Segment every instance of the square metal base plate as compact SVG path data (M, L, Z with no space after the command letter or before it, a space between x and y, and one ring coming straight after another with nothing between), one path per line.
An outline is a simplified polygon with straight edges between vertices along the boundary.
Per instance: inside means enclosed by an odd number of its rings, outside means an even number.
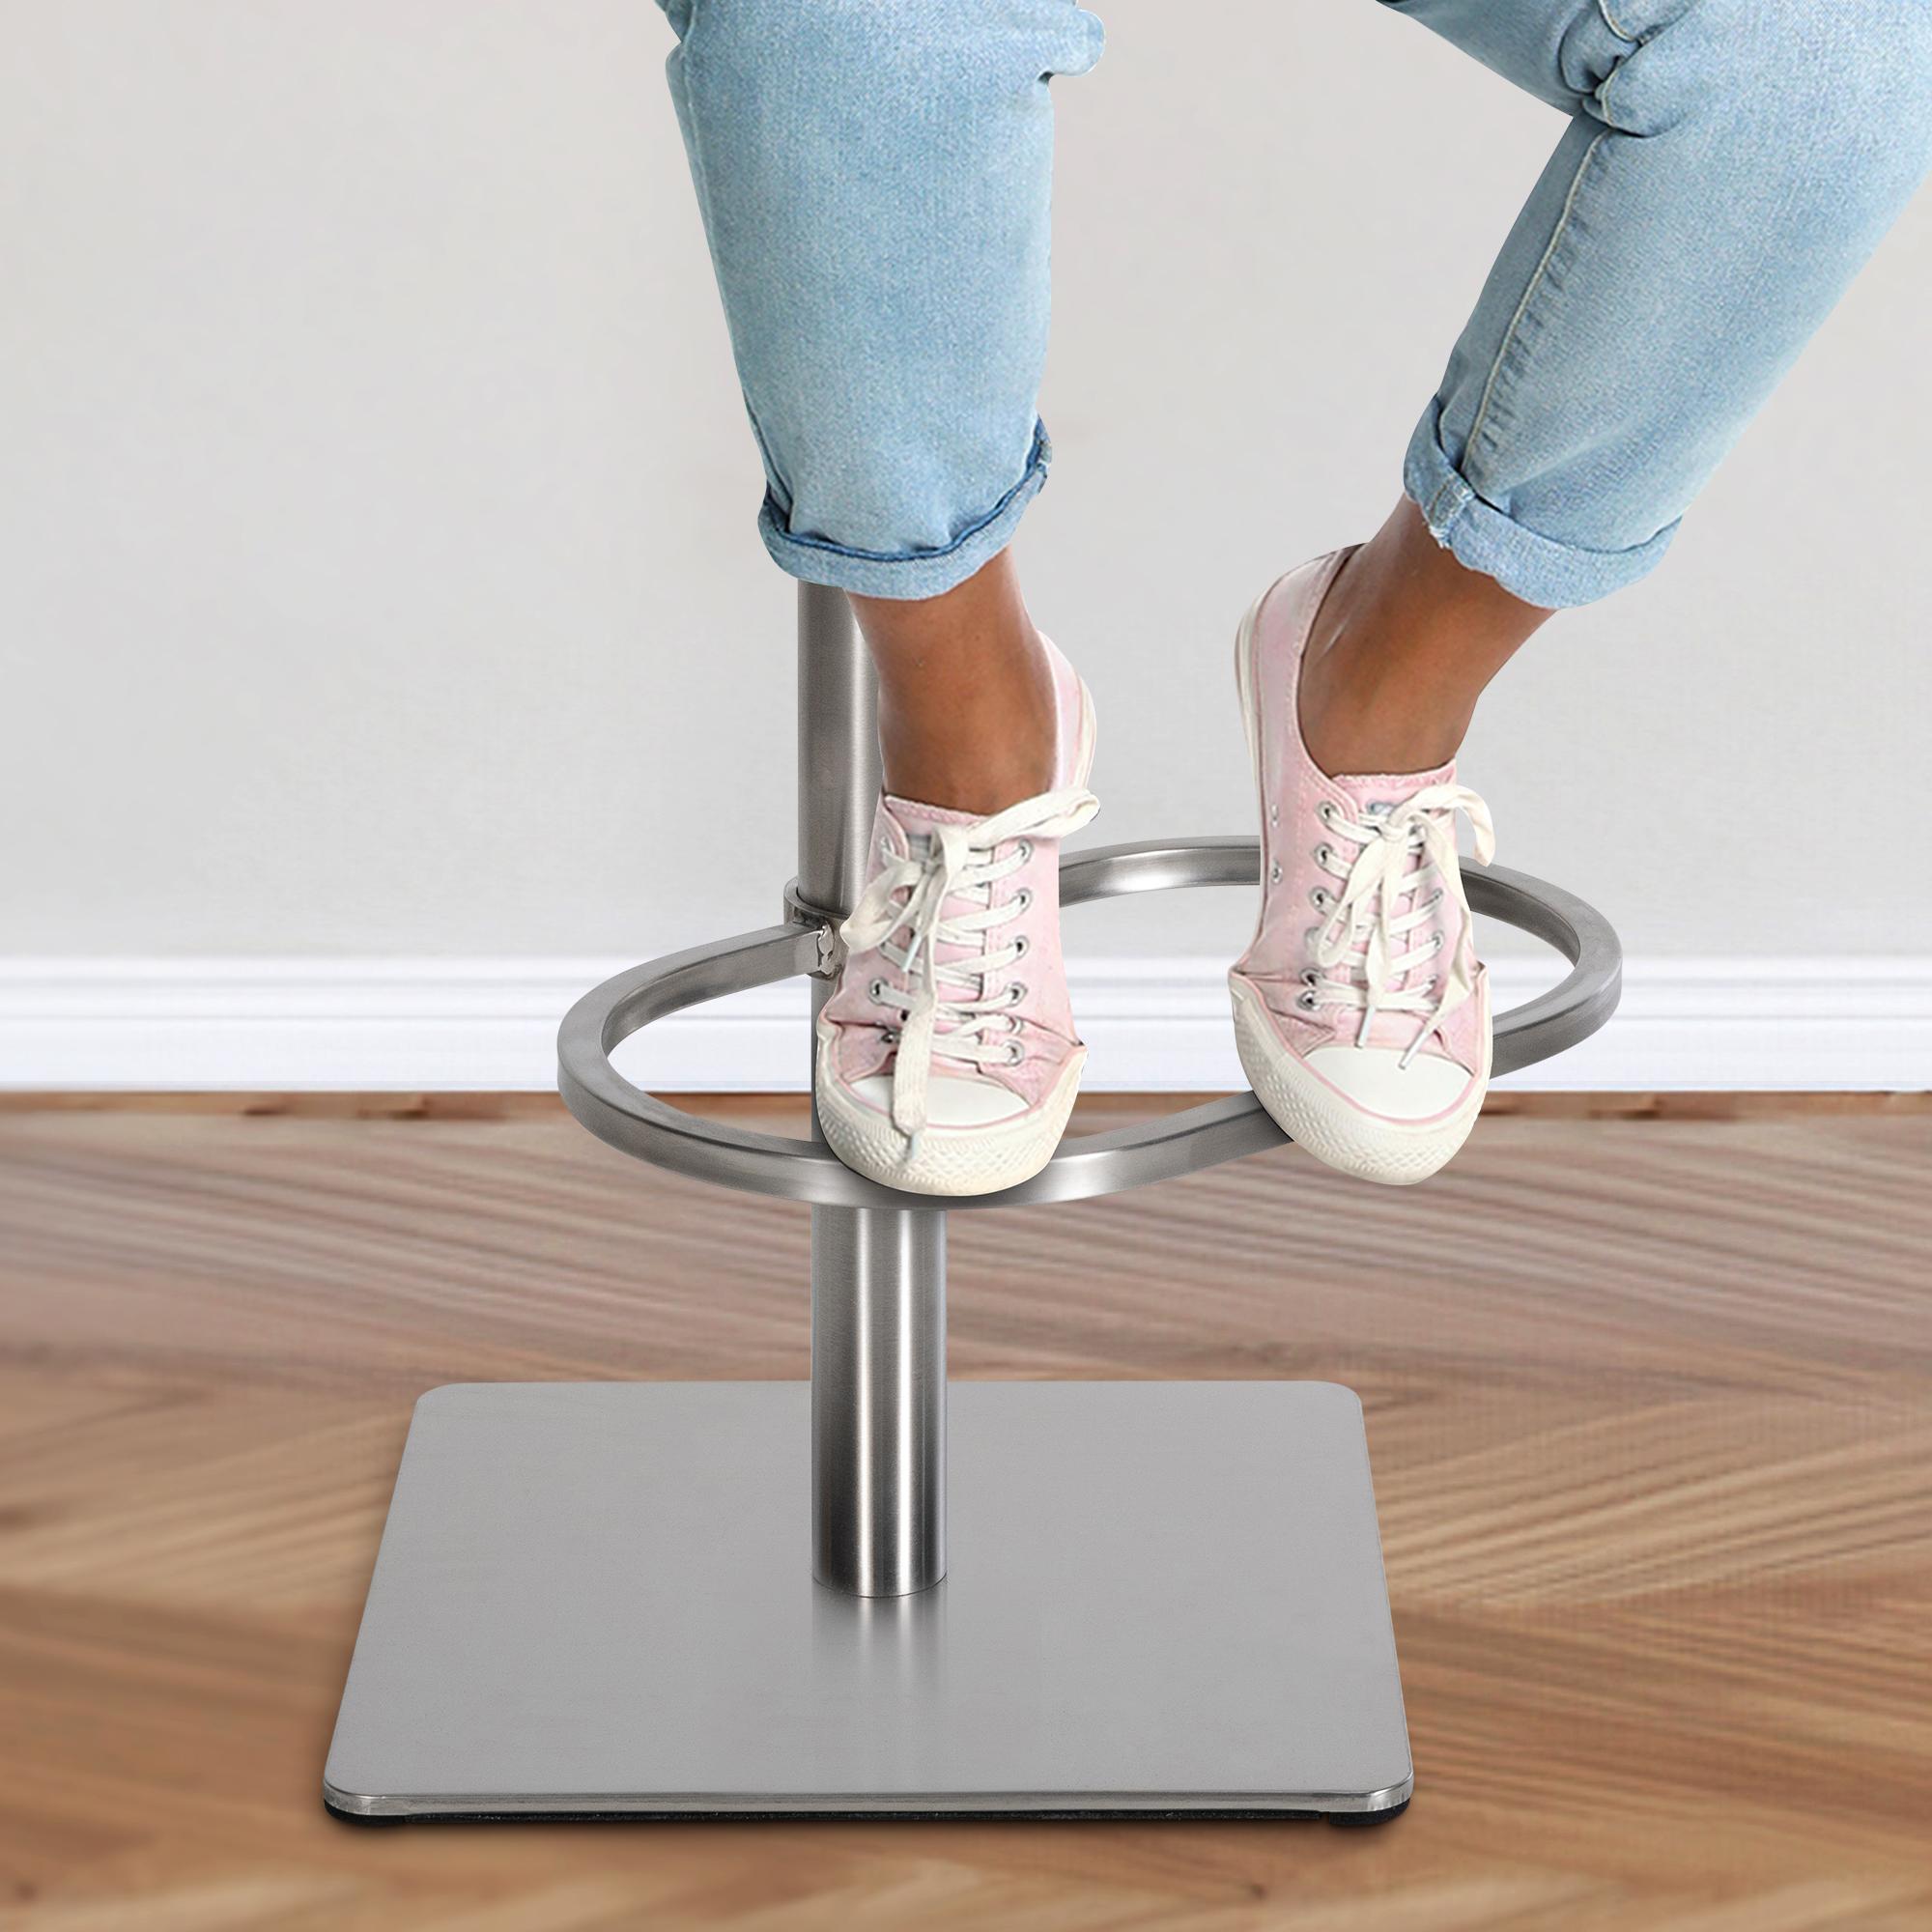
M1375 1814L1406 1803L1412 1776L1358 1399L1335 1383L967 1383L950 1389L949 1577L918 1597L862 1601L813 1583L809 1544L809 1388L801 1383L447 1385L417 1405L326 1770L326 1802L349 1817L986 1814Z

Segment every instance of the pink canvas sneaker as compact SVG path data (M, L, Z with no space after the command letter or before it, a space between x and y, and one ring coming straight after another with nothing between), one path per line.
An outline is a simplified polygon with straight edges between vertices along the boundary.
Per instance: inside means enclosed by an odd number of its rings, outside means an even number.
M1073 1103L1086 1053L1073 1029L1059 935L1059 840L1089 822L1098 805L1085 788L1094 751L1092 696L1050 642L1058 708L1056 788L983 817L887 795L876 811L869 882L839 934L848 950L838 989L818 1016L814 1094L824 1137L845 1165L887 1185L917 1193L957 1196L997 1191L1029 1179L1052 1157Z
M1488 809L1477 794L1456 782L1453 763L1420 773L1329 778L1309 755L1298 724L1297 689L1301 656L1316 613L1344 558L1338 552L1281 578L1247 612L1236 639L1236 675L1262 808L1263 902L1254 940L1230 973L1238 1053L1255 1094L1282 1129L1326 1163L1360 1178L1397 1185L1422 1180L1444 1165L1466 1139L1480 1109L1491 1070L1492 1036L1486 970L1478 963L1456 847L1456 813L1470 819L1478 858L1487 864L1494 847Z

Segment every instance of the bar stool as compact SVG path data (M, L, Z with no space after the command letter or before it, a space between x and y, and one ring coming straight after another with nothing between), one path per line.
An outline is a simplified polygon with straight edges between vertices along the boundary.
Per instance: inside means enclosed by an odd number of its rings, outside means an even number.
M861 891L880 778L871 670L839 593L806 586L799 620L799 869L778 924L631 969L580 999L559 1031L560 1092L579 1122L619 1151L687 1176L811 1204L811 1380L806 1383L546 1383L444 1385L416 1404L325 1773L325 1803L345 1818L1239 1815L1382 1822L1406 1806L1413 1779L1358 1398L1326 1382L946 1382L945 1214L1105 1195L1272 1148L1284 1138L1250 1094L1065 1143L1039 1176L1004 1193L934 1206L851 1173L824 1146L696 1118L637 1090L611 1066L611 1049L650 1021L723 994L806 973L822 1003L838 964L838 923ZM1497 1074L1553 1055L1602 1027L1620 996L1620 946L1605 919L1567 892L1501 867L1468 867L1471 905L1551 945L1573 967L1560 984L1495 1022ZM1112 845L1063 860L1063 901L1257 880L1257 840L1230 837Z

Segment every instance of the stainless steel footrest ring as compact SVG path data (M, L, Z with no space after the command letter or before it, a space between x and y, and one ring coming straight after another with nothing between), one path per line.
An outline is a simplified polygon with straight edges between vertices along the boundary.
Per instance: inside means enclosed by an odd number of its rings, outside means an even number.
M576 1119L609 1145L656 1165L727 1186L831 1206L868 1208L942 1205L879 1185L845 1168L824 1144L754 1131L693 1115L642 1092L616 1071L610 1055L622 1041L656 1019L724 994L823 970L825 926L794 920L640 965L597 986L572 1007L559 1031L560 1092ZM1463 874L1472 908L1547 942L1572 963L1562 982L1495 1020L1494 1072L1499 1075L1559 1053L1601 1028L1618 1005L1622 950L1608 923L1585 902L1557 887L1507 868L1469 864ZM1096 1197L1197 1171L1280 1144L1285 1138L1252 1094L1243 1094L1108 1132L1067 1136L1048 1166L1030 1181L999 1194L946 1199L948 1210ZM1259 842L1252 838L1184 839L1122 844L1068 855L1061 865L1062 902L1068 906L1137 892L1256 883Z

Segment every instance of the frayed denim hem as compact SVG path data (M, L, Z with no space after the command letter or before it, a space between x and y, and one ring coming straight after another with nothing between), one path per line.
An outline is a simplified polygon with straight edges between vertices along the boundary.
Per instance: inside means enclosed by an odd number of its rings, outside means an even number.
M1028 504L1045 484L1052 449L1042 426L1037 428L1025 473L987 515L942 549L897 554L858 550L814 537L795 535L784 527L784 512L768 492L758 517L759 531L768 552L782 569L798 580L878 598L911 600L939 596L972 576L1009 543Z
M1406 494L1418 505L1435 539L1466 567L1492 577L1517 597L1539 608L1553 610L1587 604L1642 578L1660 561L1679 526L1674 522L1646 542L1627 550L1604 552L1568 545L1531 530L1483 499L1451 464L1438 440L1439 399L1432 399L1413 434L1405 459L1403 480Z

